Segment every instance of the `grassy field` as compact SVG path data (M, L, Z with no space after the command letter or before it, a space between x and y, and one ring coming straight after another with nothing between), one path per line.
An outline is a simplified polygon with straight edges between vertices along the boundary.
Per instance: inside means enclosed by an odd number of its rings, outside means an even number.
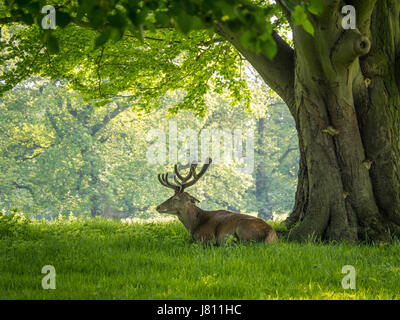
M257 244L242 245L233 243L223 247L204 248L192 242L188 233L179 222L124 223L99 219L59 219L53 222L31 221L21 217L0 215L0 299L400 299L400 242L389 245L330 245L312 242L303 244L293 243L282 240L271 245ZM41 285L44 276L41 272L43 265L53 265L56 271L56 289L44 290ZM353 265L356 270L356 289L342 289L341 282L344 275L341 271L344 265Z

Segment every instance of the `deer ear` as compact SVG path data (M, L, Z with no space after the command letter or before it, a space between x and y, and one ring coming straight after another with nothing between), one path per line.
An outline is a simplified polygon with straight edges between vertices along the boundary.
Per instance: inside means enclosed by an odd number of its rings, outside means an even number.
M190 196L190 199L192 203L199 203L200 201L192 196Z

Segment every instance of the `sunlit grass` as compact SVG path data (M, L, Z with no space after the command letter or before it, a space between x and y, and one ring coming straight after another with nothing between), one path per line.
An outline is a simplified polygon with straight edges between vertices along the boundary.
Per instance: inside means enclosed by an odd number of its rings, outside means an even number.
M24 220L9 216L0 216L0 298L5 299L399 299L400 253L400 244L384 245L351 245L347 244L331 245L316 243L301 244L282 241L270 245L258 244L241 245L233 244L223 247L204 248L192 242L188 233L178 221L160 222L156 220L145 223L137 221L127 223L98 219L85 220L79 219L60 219L52 222ZM41 281L44 276L41 272L43 265L53 265L56 270L56 290L42 290ZM341 272L343 265L353 265L356 270L356 290L344 290L340 284L344 276Z

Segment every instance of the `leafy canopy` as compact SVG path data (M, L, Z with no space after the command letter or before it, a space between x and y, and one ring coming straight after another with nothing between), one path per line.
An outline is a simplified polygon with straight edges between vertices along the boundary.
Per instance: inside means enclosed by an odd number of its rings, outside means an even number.
M204 94L211 86L220 90L229 89L230 94L239 102L244 99L249 103L245 82L241 73L243 67L242 58L232 46L214 32L215 26L222 23L241 35L240 40L243 46L271 59L276 55L277 49L272 32L290 28L286 18L289 13L295 24L302 25L307 32L314 33L307 14L319 14L323 9L321 0L297 1L277 1L215 0L147 0L143 1L113 0L46 1L4 0L0 2L0 25L14 21L19 24L4 29L0 46L0 78L5 80L0 83L0 95L31 75L37 74L55 79L63 78L82 93L86 100L98 99L98 104L108 104L111 98L119 94L134 103L138 109L147 110L158 106L159 98L167 92L181 87L187 95L178 108L193 109L198 115L204 115L205 106ZM41 25L45 14L41 13L41 7L51 4L56 10L56 29L43 29Z

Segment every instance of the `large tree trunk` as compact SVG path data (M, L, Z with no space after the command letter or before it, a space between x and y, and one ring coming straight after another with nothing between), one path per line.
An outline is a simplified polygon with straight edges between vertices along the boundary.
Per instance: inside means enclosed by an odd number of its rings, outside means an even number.
M400 2L395 0L380 0L375 4L374 0L346 1L356 6L357 18L357 29L342 29L341 1L332 0L320 17L309 16L316 32L314 37L305 32L301 26L293 26L294 56L292 61L287 47L278 41L279 48L278 55L273 62L245 50L234 36L224 29L220 33L233 43L258 71L264 79L287 103L296 121L301 156L296 200L293 212L285 222L291 230L290 237L295 240L305 240L313 237L339 241L376 240L389 240L391 235L400 235L400 91ZM283 58L287 60L286 67L294 64L293 73L279 67ZM293 90L283 88L278 76L288 83L293 79Z
M292 230L291 237L300 240L313 236L331 240L389 240L391 234L397 234L400 214L399 189L399 127L399 84L396 80L396 68L399 62L399 4L394 1L380 1L376 6L371 19L371 33L365 28L363 34L358 30L342 30L340 11L334 8L328 20L315 21L316 31L315 41L299 28L294 28L296 45L295 91L298 127L301 153L301 166L295 208L292 216L286 221L289 227L297 226ZM357 13L369 15L366 9Z

